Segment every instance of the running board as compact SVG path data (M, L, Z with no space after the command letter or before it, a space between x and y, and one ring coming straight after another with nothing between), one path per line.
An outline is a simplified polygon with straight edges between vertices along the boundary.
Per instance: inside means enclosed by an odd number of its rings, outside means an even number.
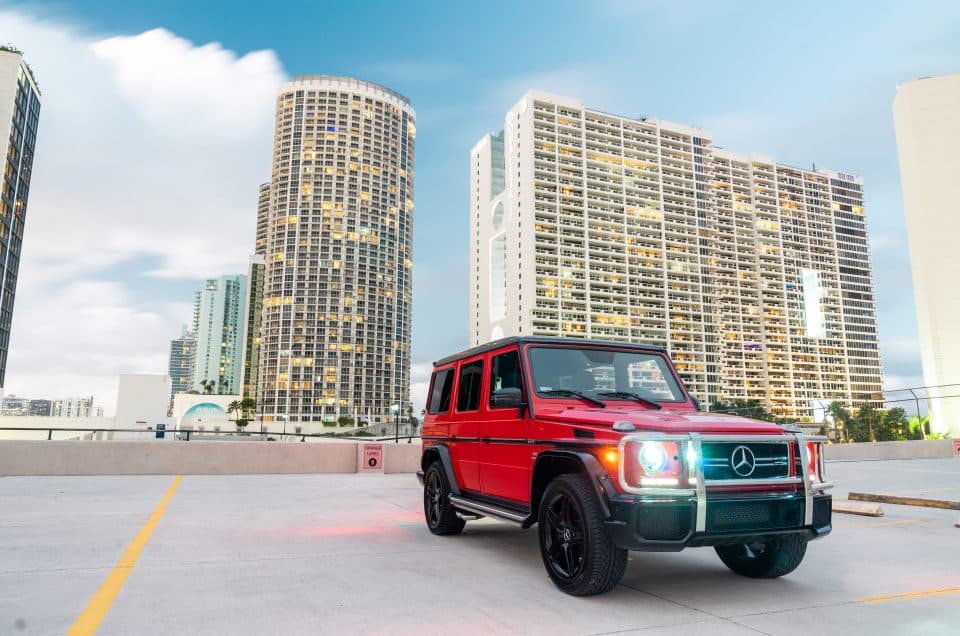
M490 504L480 502L451 494L449 497L450 502L456 507L465 511L481 515L496 517L503 520L522 525L528 516L522 513L510 510Z

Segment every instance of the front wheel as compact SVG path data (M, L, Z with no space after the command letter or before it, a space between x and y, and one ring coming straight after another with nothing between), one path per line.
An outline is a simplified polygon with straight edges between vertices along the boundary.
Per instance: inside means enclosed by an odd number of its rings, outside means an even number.
M465 526L465 521L457 515L456 511L449 499L450 490L445 473L439 461L435 461L428 468L424 476L424 491L423 495L425 519L429 530L435 535L448 535L459 534Z
M627 551L616 546L605 529L602 509L588 478L581 474L565 474L554 479L547 487L540 504L538 520L541 555L548 574L555 585L568 594L582 596L604 593L615 587L624 574L627 562Z
M715 550L722 561L730 570L740 575L753 578L775 578L788 574L798 567L805 556L807 541L801 534L789 534L769 537L748 543L731 545L715 546Z

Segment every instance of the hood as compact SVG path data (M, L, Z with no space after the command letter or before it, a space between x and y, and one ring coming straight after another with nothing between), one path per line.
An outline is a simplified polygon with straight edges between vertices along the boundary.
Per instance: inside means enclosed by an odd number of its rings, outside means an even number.
M735 416L707 412L658 410L641 407L618 407L596 408L574 406L565 408L537 409L537 419L574 425L598 426L608 428L618 421L629 421L640 431L654 431L666 433L684 433L688 432L715 433L780 434L784 430L777 424Z

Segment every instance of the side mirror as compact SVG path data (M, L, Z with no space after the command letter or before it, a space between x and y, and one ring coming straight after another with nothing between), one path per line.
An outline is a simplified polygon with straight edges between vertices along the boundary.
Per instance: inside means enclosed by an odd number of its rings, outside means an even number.
M523 393L521 389L517 388L502 388L495 391L491 398L491 406L495 408L521 408L527 405L523 400Z

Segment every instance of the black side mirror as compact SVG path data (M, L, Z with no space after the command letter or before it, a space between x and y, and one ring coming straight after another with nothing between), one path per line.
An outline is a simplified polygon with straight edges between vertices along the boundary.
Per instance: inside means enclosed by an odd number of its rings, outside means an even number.
M502 388L494 391L491 400L491 406L495 408L521 408L527 405L523 400L523 391L519 388Z

